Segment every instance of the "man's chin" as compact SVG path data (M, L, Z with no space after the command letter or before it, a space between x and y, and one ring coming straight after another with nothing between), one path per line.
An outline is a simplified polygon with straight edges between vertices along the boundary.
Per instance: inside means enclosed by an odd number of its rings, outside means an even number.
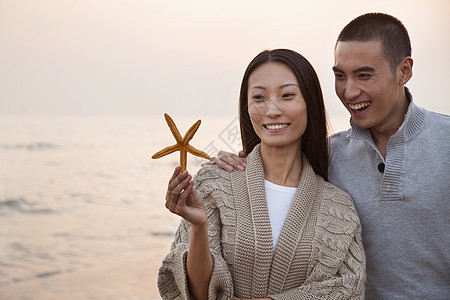
M352 122L357 126L364 129L370 129L372 127L370 123L366 121L361 119L362 118L356 118L358 117L351 116Z

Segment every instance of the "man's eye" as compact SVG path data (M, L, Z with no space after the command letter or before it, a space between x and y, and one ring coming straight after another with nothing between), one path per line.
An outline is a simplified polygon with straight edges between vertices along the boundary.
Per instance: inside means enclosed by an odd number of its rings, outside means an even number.
M335 77L335 79L340 80L344 78L344 75L340 73L334 73Z
M372 76L370 74L362 73L357 76L361 79L368 79Z

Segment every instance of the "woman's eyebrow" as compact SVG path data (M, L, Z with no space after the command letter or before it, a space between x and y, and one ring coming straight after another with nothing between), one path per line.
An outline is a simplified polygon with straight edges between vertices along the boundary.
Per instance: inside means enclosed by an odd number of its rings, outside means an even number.
M259 89L266 90L266 88L262 86L254 86L250 88L253 89Z
M289 83L281 85L279 89L280 89L290 86L295 86L299 88L300 88L299 85L298 85L294 83Z
M279 89L280 89L290 86L295 86L299 88L300 88L299 85L298 85L294 83L286 83L288 84L284 84L279 87ZM249 89L257 89L268 90L265 87L261 86L253 86Z

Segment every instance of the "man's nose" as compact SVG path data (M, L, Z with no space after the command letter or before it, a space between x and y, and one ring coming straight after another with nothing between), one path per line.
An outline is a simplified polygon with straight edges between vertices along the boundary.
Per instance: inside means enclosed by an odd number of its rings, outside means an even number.
M346 100L350 100L354 99L360 95L361 93L361 91L357 83L353 80L347 80L345 88L345 96Z

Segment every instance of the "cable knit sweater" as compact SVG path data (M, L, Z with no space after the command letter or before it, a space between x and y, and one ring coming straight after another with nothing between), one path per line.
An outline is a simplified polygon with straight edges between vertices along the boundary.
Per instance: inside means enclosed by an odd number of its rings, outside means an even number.
M303 170L296 195L284 225L274 252L272 246L272 236L264 186L264 173L259 144L247 158L248 167L245 172L234 171L229 173L216 166L205 166L198 173L195 179L195 186L204 199L208 217L208 229L210 249L213 260L213 268L209 286L209 299L231 299L233 295L240 298L256 298L269 297L273 299L364 299L365 256L362 244L360 222L351 198L348 194L325 181L319 176L315 174L307 159L303 157ZM186 260L189 244L190 223L182 219L170 251L159 270L158 286L162 299L191 299L188 287Z

